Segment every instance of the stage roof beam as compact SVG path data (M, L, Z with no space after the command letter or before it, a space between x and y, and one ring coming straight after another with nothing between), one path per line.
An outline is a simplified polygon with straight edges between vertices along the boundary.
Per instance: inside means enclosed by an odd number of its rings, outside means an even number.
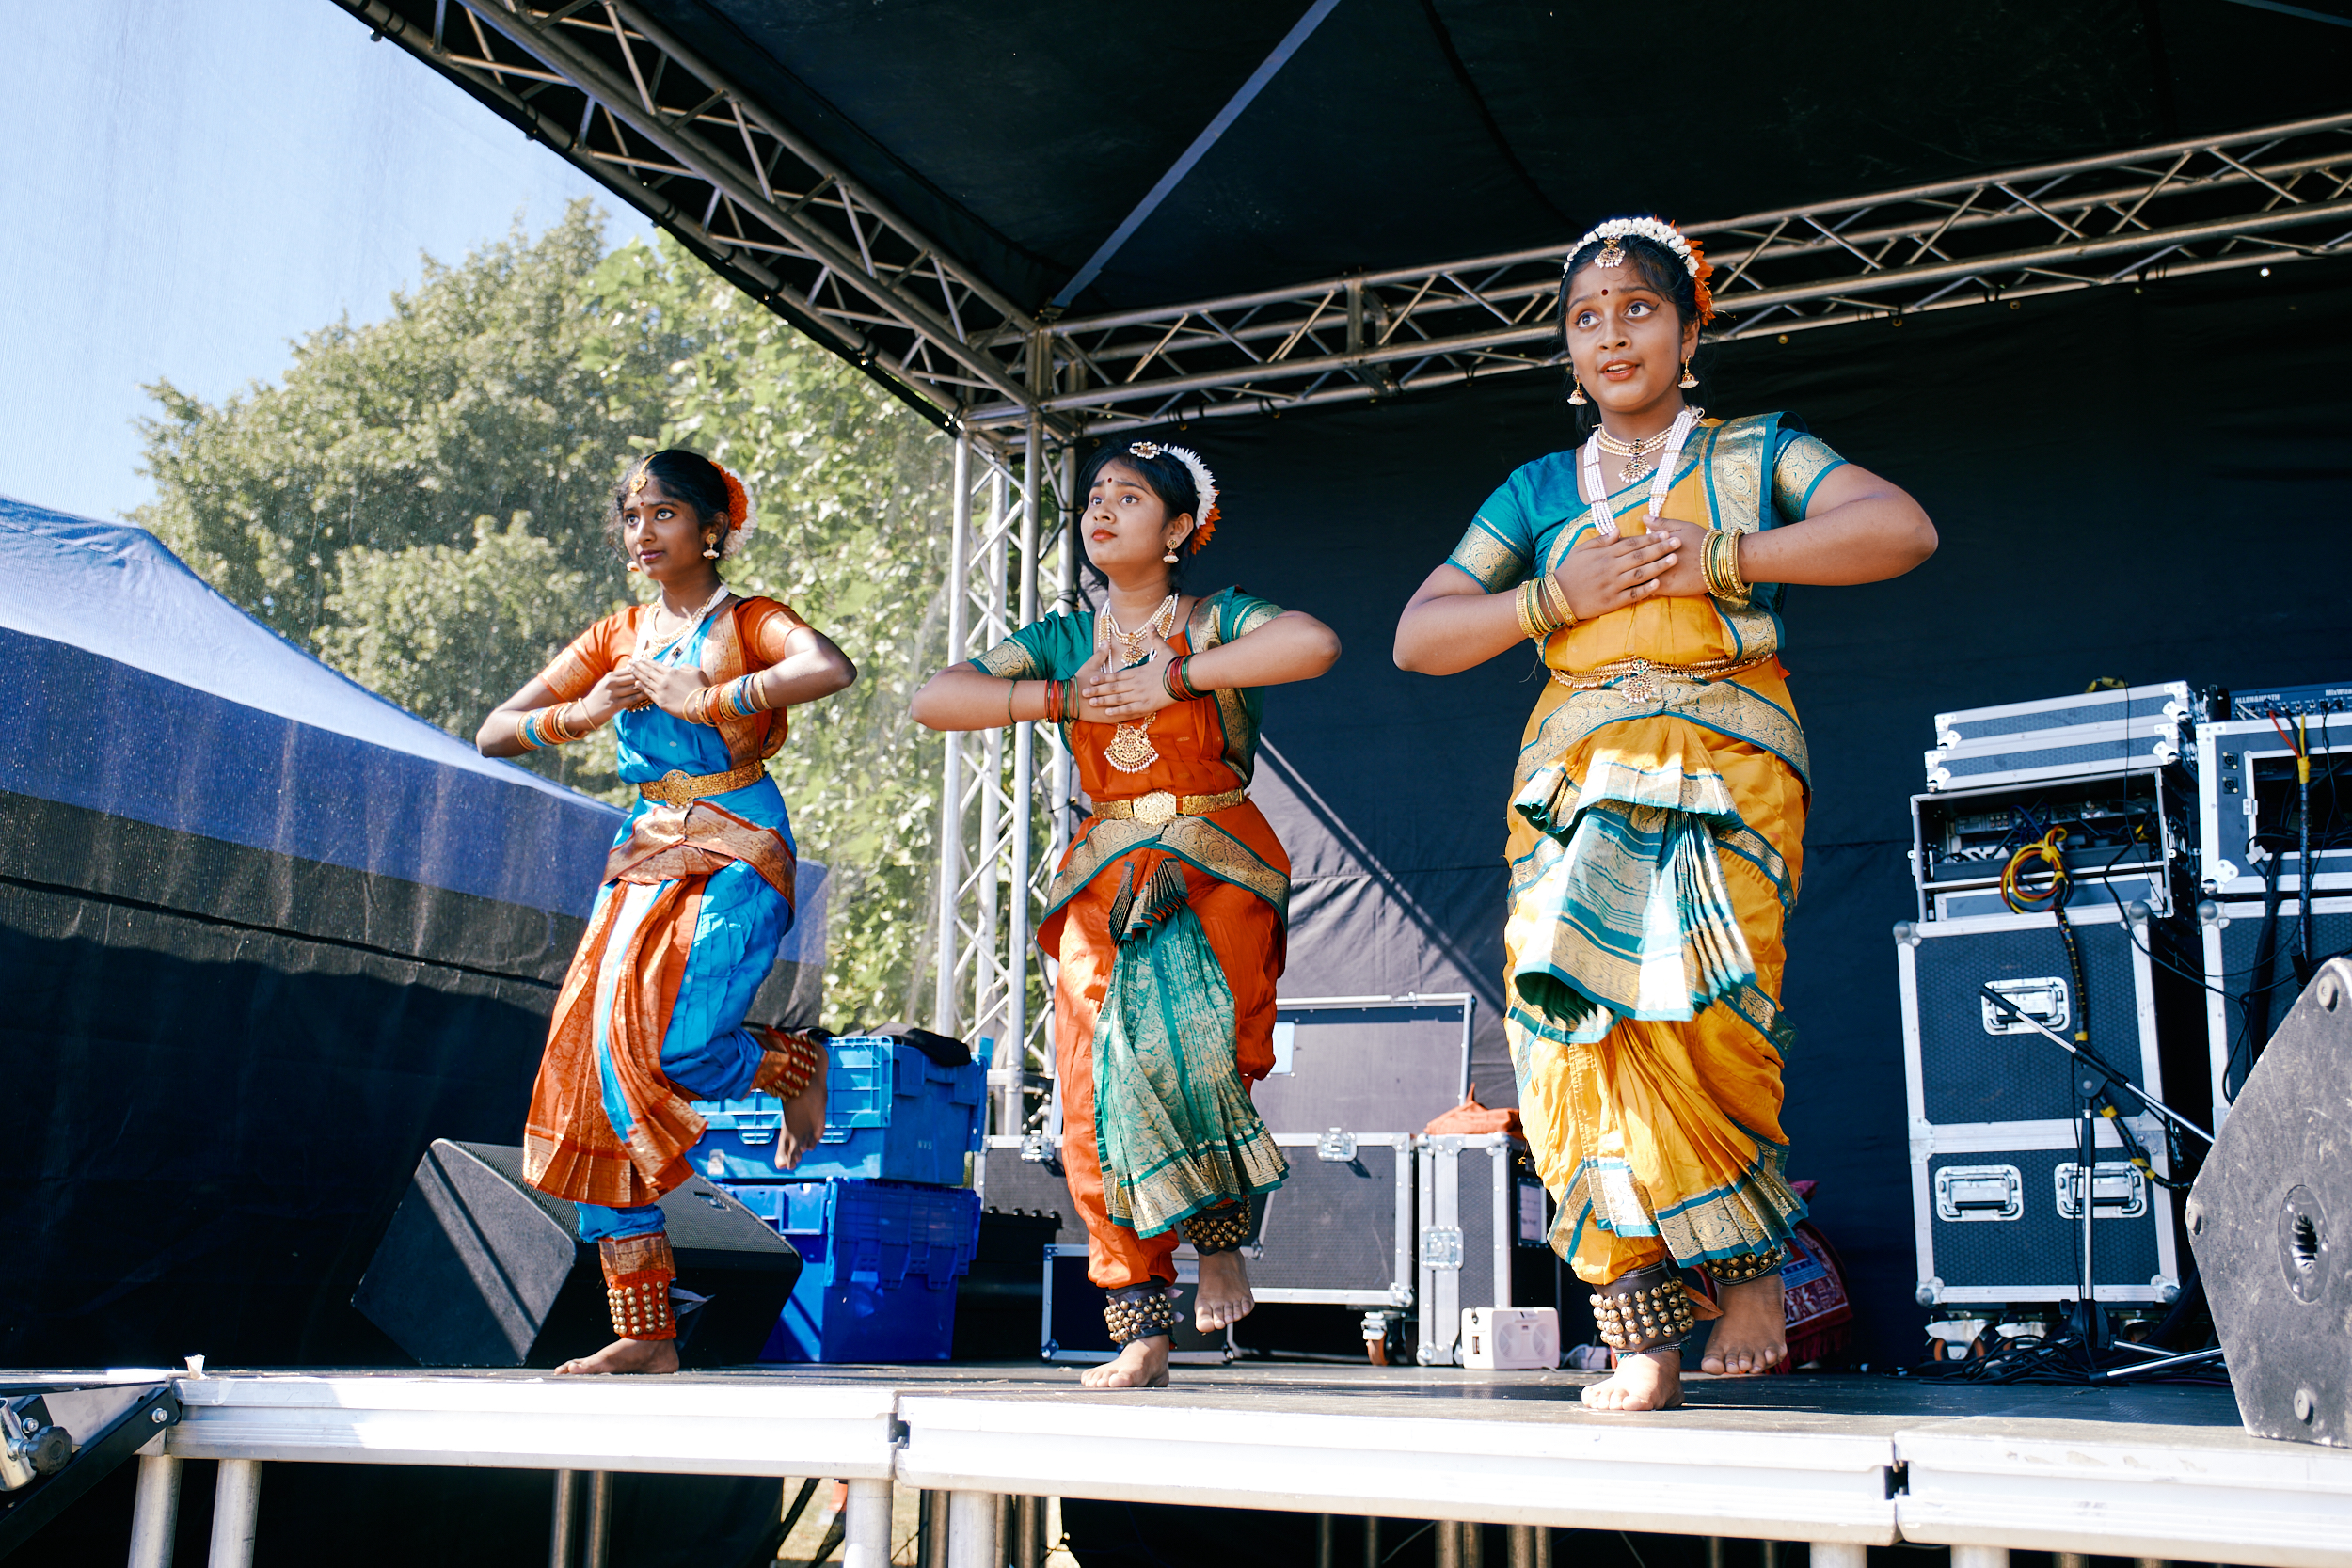
M514 0L464 0L439 5L430 32L382 0L338 0L372 27L503 109L537 137L674 233L713 266L943 423L974 396L1023 404L1030 397L1022 356L975 346L1008 331L1023 346L1037 324L910 222L870 195L710 65L691 54L628 0L577 0L558 6ZM468 26L450 25L460 7Z
M1716 341L2067 292L2139 278L2179 277L2352 252L2352 115L2338 115L1688 226L1716 254L1719 317L1708 337ZM1052 323L1055 356L1092 366L1095 383L1047 395L1041 408L1109 432L1183 417L1234 415L1353 400L1557 363L1554 305L1561 248L1548 247ZM1025 407L1003 402L977 408L970 418L985 426L1026 418ZM1344 342L1333 300L1350 301Z

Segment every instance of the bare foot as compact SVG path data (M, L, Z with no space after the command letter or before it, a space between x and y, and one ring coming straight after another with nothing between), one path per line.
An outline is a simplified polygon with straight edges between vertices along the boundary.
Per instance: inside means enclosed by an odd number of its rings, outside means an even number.
M570 1359L556 1369L556 1375L639 1373L658 1374L676 1372L680 1367L675 1339L647 1340L620 1338L591 1356Z
M1082 1386L1090 1388L1162 1387L1168 1384L1168 1368L1170 1340L1168 1336L1156 1334L1128 1341L1114 1361L1082 1372Z
M1723 1315L1714 1324L1702 1355L1702 1370L1708 1373L1747 1376L1766 1372L1786 1357L1786 1307L1781 1276L1778 1272L1739 1284L1720 1287Z
M1239 1251L1211 1253L1200 1258L1199 1283L1196 1297L1196 1325L1203 1335L1218 1333L1249 1313L1255 1306L1243 1256Z
M1588 1408L1621 1412L1678 1409L1683 1403L1679 1350L1660 1350L1622 1355L1611 1378L1583 1388L1581 1398Z

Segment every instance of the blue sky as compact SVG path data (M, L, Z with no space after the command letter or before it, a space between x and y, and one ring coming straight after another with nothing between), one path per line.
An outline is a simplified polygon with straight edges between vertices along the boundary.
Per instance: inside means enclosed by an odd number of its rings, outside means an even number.
M534 233L555 220L572 197L592 196L613 216L607 236L615 244L651 230L545 148L531 143L391 43L370 43L368 29L330 0L76 0L71 5L0 4L0 51L14 85L0 112L0 494L93 516L116 516L151 497L133 420L152 409L139 387L161 376L210 402L277 375L288 361L288 341L345 313L358 323L384 316L391 291L414 285L421 251L451 261L521 218Z

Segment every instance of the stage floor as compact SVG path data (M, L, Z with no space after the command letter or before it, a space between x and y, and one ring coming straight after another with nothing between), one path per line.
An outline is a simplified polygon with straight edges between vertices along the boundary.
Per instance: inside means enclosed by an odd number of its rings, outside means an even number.
M1690 1380L1687 1410L1630 1415L1588 1413L1577 1394L1593 1375L1241 1361L1222 1368L1179 1368L1166 1391L1084 1391L1074 1369L1044 1366L762 1367L659 1378L560 1379L527 1371L168 1373L187 1407L165 1451L184 1458L834 1477L952 1492L1094 1497L1871 1545L1911 1543L2316 1568L2352 1568L2352 1450L2265 1441L2243 1432L2228 1390L2187 1386L1979 1386L1840 1376Z

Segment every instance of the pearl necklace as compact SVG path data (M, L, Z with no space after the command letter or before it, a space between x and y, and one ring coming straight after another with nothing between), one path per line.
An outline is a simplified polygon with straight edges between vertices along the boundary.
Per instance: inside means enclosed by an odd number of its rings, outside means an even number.
M1704 414L1703 408L1686 404L1664 436L1664 458L1654 473L1645 506L1645 527L1654 526L1663 508L1675 467L1685 442ZM1581 451L1580 468L1593 526L1602 539L1612 540L1619 536L1620 531L1600 475L1599 454L1604 433L1597 430Z

